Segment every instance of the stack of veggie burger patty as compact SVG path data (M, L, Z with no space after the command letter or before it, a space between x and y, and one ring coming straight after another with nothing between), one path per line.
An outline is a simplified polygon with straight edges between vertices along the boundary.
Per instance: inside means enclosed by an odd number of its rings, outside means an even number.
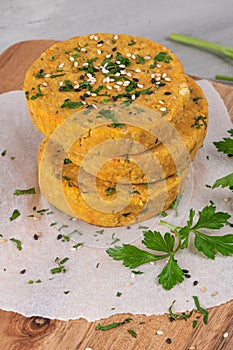
M149 218L170 207L179 193L183 191L190 163L195 157L205 138L208 121L208 107L206 99L201 89L191 78L186 76L179 60L169 49L148 39L122 34L98 34L79 36L66 41L57 43L45 51L32 65L26 73L24 88L30 115L34 124L45 136L39 151L39 184L45 175L41 165L45 156L49 159L53 171L46 175L47 190L41 187L44 196L54 205L68 214L98 226L123 226ZM59 134L59 146L47 156L48 142L57 139ZM60 151L59 147L63 147L64 160L62 170L56 161ZM62 201L56 185L60 181L67 206ZM114 206L120 199L120 206ZM120 141L125 141L122 148Z

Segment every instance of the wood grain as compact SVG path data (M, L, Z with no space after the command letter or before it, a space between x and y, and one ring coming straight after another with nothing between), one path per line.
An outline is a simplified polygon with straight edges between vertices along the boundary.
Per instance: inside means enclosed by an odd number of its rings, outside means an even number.
M17 313L0 311L0 350L84 350L88 348L95 350L198 350L233 350L233 301L217 307L211 308L209 312L209 323L205 326L201 320L194 330L192 326L192 321L197 315L197 312L190 320L170 322L168 315L154 316L121 314L112 316L107 319L99 321L103 324L122 321L127 317L131 317L133 321L118 328L103 332L95 329L98 322L90 323L83 319L68 321L53 320L36 317L27 318ZM40 40L22 42L14 45L5 51L0 57L0 72L1 80L0 89L1 93L22 88L25 72L30 65L38 56L42 52L56 41ZM222 97L233 119L233 88L219 83L212 83ZM131 329L136 330L137 338L133 338L126 330ZM156 335L157 330L162 330L164 334ZM226 331L230 335L224 339L223 335ZM166 338L171 338L171 345L166 342Z

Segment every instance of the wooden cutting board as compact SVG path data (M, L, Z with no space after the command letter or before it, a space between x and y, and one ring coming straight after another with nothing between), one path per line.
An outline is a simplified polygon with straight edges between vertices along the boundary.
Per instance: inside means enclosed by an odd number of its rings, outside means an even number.
M105 332L94 330L98 322L90 323L83 319L71 321L64 321L45 319L37 316L28 318L13 312L0 311L0 350L86 350L164 350L233 350L233 301L217 307L211 308L209 312L209 321L207 325L199 321L196 329L192 328L192 318L186 321L178 321L170 322L168 315L154 316L120 314L101 321L101 325L121 321L130 316L133 322ZM22 89L25 72L30 65L44 50L56 41L36 40L18 43L7 49L0 57L0 93ZM212 83L223 98L233 120L233 87L217 83ZM133 329L137 334L137 338L133 338L126 329ZM163 330L162 336L155 333L159 330ZM167 338L171 338L171 345L166 342ZM227 332L229 337L222 337Z

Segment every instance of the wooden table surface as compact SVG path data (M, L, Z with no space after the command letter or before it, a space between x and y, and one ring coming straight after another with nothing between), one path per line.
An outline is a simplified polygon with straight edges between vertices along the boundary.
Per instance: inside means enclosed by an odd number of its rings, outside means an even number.
M200 321L194 330L191 323L194 318L188 320L170 322L168 315L154 316L120 314L101 321L101 325L120 321L129 316L133 319L129 327L137 332L137 338L133 338L127 331L129 324L105 332L95 330L98 321L90 323L83 319L68 321L51 320L35 316L27 318L19 314L0 310L0 350L77 350L149 350L233 350L233 300L220 306L209 309L209 321L206 326ZM37 40L18 43L6 50L0 57L0 93L22 89L24 76L27 69L36 57L55 41L46 40ZM223 98L232 118L233 118L233 88L219 83L212 83ZM163 335L156 335L157 330L163 330ZM166 342L166 338L171 338L171 345ZM222 336L228 331L228 337Z

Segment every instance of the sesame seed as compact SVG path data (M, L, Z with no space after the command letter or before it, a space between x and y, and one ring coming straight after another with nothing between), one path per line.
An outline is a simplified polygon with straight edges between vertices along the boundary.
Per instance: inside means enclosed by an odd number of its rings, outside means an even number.
M161 104L164 104L164 101L161 100L157 101ZM185 272L184 269L183 272Z
M35 221L40 221L40 218L36 216L34 216L33 219Z
M83 65L84 67L89 65L88 64L86 61L84 64L83 62Z
M36 234L34 234L33 238L34 236L34 240L38 240L39 236Z
M77 85L74 85L74 89L78 89L79 88L79 84L75 84Z
M57 240L60 240L62 238L62 234L58 234L57 236Z
M164 78L168 75L165 73L163 73L162 76Z
M120 86L118 85L114 85L114 88L119 89L120 89Z
M63 68L64 67L64 63L60 63L62 64L58 65L58 68Z
M94 350L92 348L88 347L86 348L84 349L86 350Z
M228 332L225 332L223 335L224 338L227 338L229 334Z
M132 74L129 72L127 72L126 75L130 77L132 77Z
M94 35L93 38L95 41L98 41L99 38L97 38L99 37Z
M167 81L171 81L172 80L168 77L165 77L166 82Z
M155 79L156 81L160 81L162 79L160 77L156 77Z
M156 262L152 261L148 263L151 265L155 265L155 263Z
M127 80L123 83L123 87L124 85L126 87L130 85L130 81L128 80Z
M171 344L172 342L171 338L167 338L166 341L168 344Z
M97 51L98 56L99 55L101 54L101 50L99 48Z
M187 278L191 278L191 275L186 273L183 275Z
M160 64L156 64L156 67L160 68L162 65Z
M94 35L91 35L90 38L92 41L94 39Z
M160 83L160 81L157 81L155 84L159 85Z
M159 108L160 111L166 111L166 108L164 107Z
M114 82L116 80L112 78L108 79L111 81L109 82Z
M131 97L132 100L135 100L136 98L135 94L134 93Z
M219 293L217 291L213 291L211 295L214 296L215 296Z
M122 81L118 81L117 83L116 81L116 84L121 85L123 85L123 82Z
M86 74L89 79L92 79L93 77L91 73L88 73Z
M151 75L151 78L155 78L155 74L153 72Z
M156 72L155 74L156 76L160 76L161 78L161 73Z
M190 346L188 350L196 350L196 347L195 346L191 346L191 348Z
M75 61L74 63L74 67L77 67L78 65L78 61Z
M131 56L132 59L136 59L136 57L134 54L132 55Z
M98 95L95 93L91 93L91 97L92 96L94 97Z
M112 86L107 85L106 87L108 90L112 90Z
M48 78L52 75L48 74L44 74L46 75L43 77Z
M196 279L194 282L193 280L193 284L195 287L198 283L198 281Z
M20 274L24 274L26 271L26 269L24 269L20 271Z
M152 84L156 82L156 79L154 78L152 78L151 81Z
M127 73L125 70L121 70L120 72L123 76L124 75Z
M114 39L117 40L118 39L118 35L114 35Z
M98 109L98 107L94 104L91 105L96 109ZM80 247L79 250L81 247L80 245Z
M109 83L110 81L110 77L107 76L107 77L103 79L103 82L105 82Z
M101 47L103 44L102 43L98 43L97 46L97 47Z
M43 86L47 86L48 85L45 81L43 84Z
M108 62L106 62L103 67L106 68L108 64Z
M102 41L101 39L98 43L99 45L104 43L103 39Z
M112 55L111 54L107 54L106 57L106 58L110 58Z
M133 78L134 83L135 82L139 82L139 79L135 78Z
M74 61L74 57L70 56L69 58L72 63Z
M203 294L206 290L206 287L203 287L201 288L200 289Z
M163 335L165 333L161 330L159 330L155 333L158 335Z
M125 65L124 64L120 64L119 67L121 68L125 68Z
M132 279L135 279L135 274L132 272L130 276L131 276Z
M137 73L141 72L141 69L135 69L135 72L139 72Z
M112 49L113 53L114 52L118 49L115 47L113 48Z
M117 60L116 59L116 64L120 65L121 63L121 61Z
M70 251L76 251L76 248L71 248Z
M114 74L116 75L114 76L120 76L120 73L118 72Z
M152 58L149 56L145 56L144 59L146 60L150 60Z
M138 89L139 88L143 88L145 86L142 84L137 84Z
M87 103L84 101L80 101L83 102L81 103L85 105Z
M1 238L0 243L4 243L8 240L5 239L2 239Z
M131 57L131 54L129 53L126 54L127 57Z
M231 200L231 198L230 197L226 197L222 200L225 202L227 202Z
M133 285L133 283L131 282L126 282L125 285L126 286L128 287Z
M104 68L102 70L103 75L104 74L110 73L108 72L110 71Z

